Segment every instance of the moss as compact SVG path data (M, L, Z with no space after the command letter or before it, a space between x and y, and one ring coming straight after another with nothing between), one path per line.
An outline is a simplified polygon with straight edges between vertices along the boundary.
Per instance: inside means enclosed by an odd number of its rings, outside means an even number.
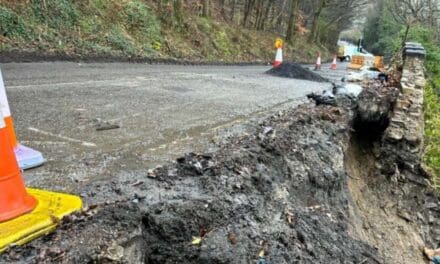
M424 107L425 115L425 151L424 162L434 171L435 175L434 183L439 190L440 186L440 100L438 96L434 91L434 86L440 86L440 77L436 77L438 78L430 83L425 89L425 103Z

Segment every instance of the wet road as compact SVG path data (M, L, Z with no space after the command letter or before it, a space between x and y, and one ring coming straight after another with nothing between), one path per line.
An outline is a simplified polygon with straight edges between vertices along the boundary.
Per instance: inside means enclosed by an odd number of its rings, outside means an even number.
M99 180L108 180L122 175L145 174L150 167L170 160L186 152L204 150L208 142L219 130L247 120L252 117L264 115L273 110L291 107L304 99L306 94L329 88L330 84L274 77L263 74L270 67L256 66L187 66L116 63L104 64L85 64L58 62L54 63L18 63L0 64L20 142L41 151L48 161L44 166L24 173L28 185L75 192L80 185ZM119 129L96 131L97 126L108 123L120 125ZM335 78L341 77L332 73Z

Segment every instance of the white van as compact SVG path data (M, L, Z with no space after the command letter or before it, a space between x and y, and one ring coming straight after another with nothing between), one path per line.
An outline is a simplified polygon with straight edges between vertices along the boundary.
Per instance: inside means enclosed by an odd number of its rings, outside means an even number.
M358 48L357 46L350 43L344 41L340 41L339 43L338 41L338 52L337 56L338 58L341 62L346 61L351 61L352 56L357 54L358 52Z

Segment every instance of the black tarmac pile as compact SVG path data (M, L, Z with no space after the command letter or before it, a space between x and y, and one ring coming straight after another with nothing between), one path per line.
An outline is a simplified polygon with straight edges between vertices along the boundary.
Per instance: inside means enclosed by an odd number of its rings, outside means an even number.
M329 82L329 80L316 73L313 72L308 69L305 68L298 64L294 63L284 62L286 63L282 63L279 67L270 69L270 70L265 73L275 76L290 78L308 80L318 82Z

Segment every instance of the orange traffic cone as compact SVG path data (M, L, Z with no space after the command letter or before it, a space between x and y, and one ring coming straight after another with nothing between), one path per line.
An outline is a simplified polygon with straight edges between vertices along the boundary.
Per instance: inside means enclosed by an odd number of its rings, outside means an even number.
M283 49L283 41L279 38L277 38L275 44L275 48L277 49L275 59L276 60L272 63L273 67L273 68L277 68L282 64L283 60L282 47Z
M27 194L21 174L9 137L5 122L4 123L3 115L0 110L0 187L0 223L17 217L33 210L37 204L37 200L31 196Z
M315 70L321 70L321 55L319 51L317 54L317 59L315 67Z
M334 70L338 69L337 68L337 57L335 54L334 57L333 61L331 65L331 69Z

